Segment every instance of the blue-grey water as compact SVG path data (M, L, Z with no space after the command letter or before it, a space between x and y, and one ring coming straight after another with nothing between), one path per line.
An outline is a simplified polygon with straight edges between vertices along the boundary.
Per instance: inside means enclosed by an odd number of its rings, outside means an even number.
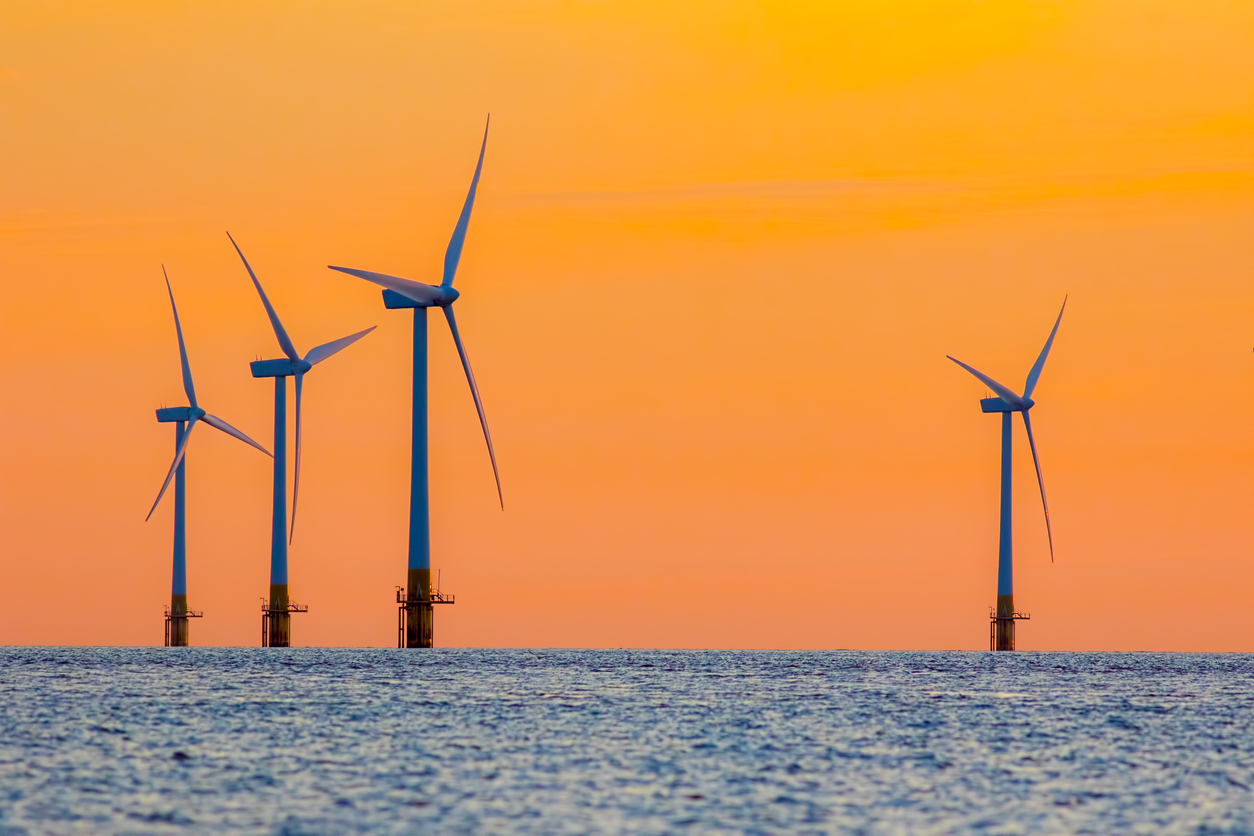
M249 833L601 833L730 832L1146 834L1254 833L1254 657L1245 655L1072 653L636 651L0 648L0 833L155 833L179 831Z

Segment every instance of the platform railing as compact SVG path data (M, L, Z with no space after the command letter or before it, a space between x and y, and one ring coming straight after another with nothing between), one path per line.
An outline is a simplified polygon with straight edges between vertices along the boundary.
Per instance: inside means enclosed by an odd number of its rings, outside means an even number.
M172 629L172 620L176 619L197 618L203 617L203 612L189 610L185 613L177 615L172 613L169 605L164 606L164 647L171 647Z
M999 628L1005 625L1009 633L1011 646L1007 649L1013 651L1015 647L1015 622L1019 620L1030 620L1030 614L1017 611L1013 611L1010 615L1000 616L996 613L995 608L990 606L989 610L990 626L990 651L997 651L996 638Z
M272 608L267 598L261 597L261 647L269 647L269 629L271 616L280 614L303 613L308 612L308 605L301 605L291 600L285 607Z
M437 589L431 590L427 599L409 597L406 588L401 586L396 586L396 601L398 605L398 648L404 648L406 644L406 633L411 618L422 618L415 611L421 611L435 605L455 603L455 595L442 593Z

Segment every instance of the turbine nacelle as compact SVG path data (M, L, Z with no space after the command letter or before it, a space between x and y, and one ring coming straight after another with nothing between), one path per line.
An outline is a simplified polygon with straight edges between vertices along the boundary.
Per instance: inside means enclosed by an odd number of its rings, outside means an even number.
M293 360L286 358L254 361L250 363L250 369L254 378L295 376L309 372L312 368L312 364L306 360Z
M156 419L161 423L186 422L192 420L194 410L190 407L183 406L181 407L173 407L161 408L156 410ZM203 416L203 410L202 413L198 418Z
M1031 399L1026 398L1022 399L1017 403L1011 403L1000 397L992 397L990 398L985 398L980 401L982 412L987 413L1020 412L1025 412L1034 406L1035 402Z
M387 289L384 294L386 303L387 290L391 290L392 294L402 297L409 302L405 307L437 307L444 308L453 304L460 296L459 291L452 287L435 286L414 282L421 285L421 290L416 292L412 290L408 291ZM395 304L388 307L397 307Z

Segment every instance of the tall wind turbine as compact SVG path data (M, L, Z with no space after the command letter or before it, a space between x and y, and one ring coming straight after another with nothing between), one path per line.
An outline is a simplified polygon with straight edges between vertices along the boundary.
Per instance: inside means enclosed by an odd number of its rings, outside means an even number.
M1029 617L1014 610L1013 595L1011 497L1012 413L1019 411L1022 415L1035 466L1043 506L1052 563L1053 559L1052 534L1043 480L1028 412L1036 404L1031 396L1036 386L1058 329L1066 303L1066 299L1043 348L1027 376L1022 396L983 373L951 356L947 357L969 372L991 389L998 397L981 399L983 413L1002 413L1002 450L997 602L996 613L990 620L990 650L1015 650L1015 620L1025 620Z
M272 547L269 600L263 607L262 646L275 647L290 647L290 612L307 612L307 607L292 603L288 596L287 547L293 537L301 464L301 409L303 376L311 371L313 367L357 341L374 330L375 326L313 348L302 358L294 346L256 276L238 246L228 233L260 297L284 357L279 359L254 361L250 365L253 378L273 377L275 381L273 509L272 514ZM295 378L295 460L291 528L289 537L286 513L286 379L289 375Z
M198 406L187 354L172 290L163 266L163 271L172 308L178 341L184 389L190 406L157 409L156 413L158 422L175 424L175 456L169 472L145 521L150 518L173 479L175 483L175 511L171 602L166 618L166 646L189 646L189 617L199 617L200 613L189 611L187 601L186 568L185 486L186 451L192 431L199 422L203 422L256 448L267 455L271 455L265 448L221 419L209 414Z
M503 499L493 447L478 389L459 333L452 306L460 295L453 284L465 239L486 149L487 125L469 190L446 252L441 283L437 286L370 271L331 266L335 270L364 279L383 287L383 301L387 309L414 309L413 354L411 485L407 584L403 599L398 589L398 645L409 648L433 646L433 604L453 603L452 597L431 591L428 455L427 363L427 308L437 307L442 310L458 352L478 414L494 473L499 500L503 510Z

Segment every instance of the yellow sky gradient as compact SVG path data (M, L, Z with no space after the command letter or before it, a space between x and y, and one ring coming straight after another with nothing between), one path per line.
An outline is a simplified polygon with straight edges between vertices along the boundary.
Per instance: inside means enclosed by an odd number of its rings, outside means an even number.
M173 453L173 433L152 410L185 402L160 264L170 270L201 404L269 446L273 387L248 375L247 361L279 354L261 306L224 232L236 236L300 350L376 323L379 329L308 378L300 518L289 560L297 645L391 645L395 640L394 586L404 582L409 452L409 315L383 310L376 288L324 268L339 263L434 282L471 173L486 113L493 118L481 185L458 277L458 317L496 444L507 508L500 512L472 402L445 326L431 322L432 564L459 603L437 613L436 644L487 646L984 648L995 590L999 421L978 411L984 387L944 358L950 353L1019 388L1066 294L1071 298L1032 411L1057 544L1052 566L1024 433L1015 431L1015 602L1034 617L1018 631L1023 649L1253 650L1254 488L1254 5L1231 2L883 2L872 3L13 3L0 11L0 644L158 644L170 580L171 501L143 522ZM256 644L269 567L270 461L223 435L201 430L188 456L188 570L194 644Z

